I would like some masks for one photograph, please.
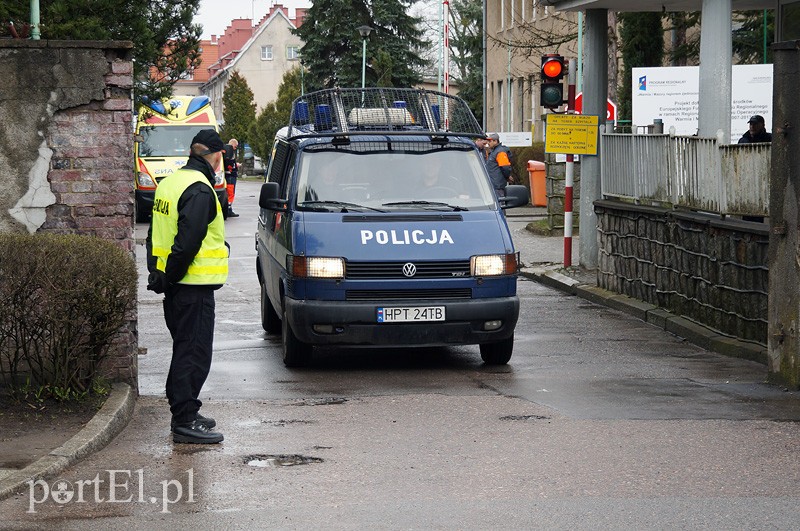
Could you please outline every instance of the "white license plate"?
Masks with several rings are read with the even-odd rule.
[[[377,309],[377,322],[381,323],[396,322],[416,322],[445,321],[445,306],[431,306],[429,307],[385,307]]]

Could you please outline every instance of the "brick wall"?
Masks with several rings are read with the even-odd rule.
[[[113,241],[134,256],[133,192],[132,77],[131,42],[0,40],[0,110],[0,123],[4,124],[0,138],[0,182],[4,183],[0,195],[0,232],[48,232],[88,234]],[[137,385],[137,317],[135,310],[118,338],[104,369],[108,377]]]

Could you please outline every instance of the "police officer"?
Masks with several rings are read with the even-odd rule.
[[[511,160],[508,148],[500,143],[499,135],[496,133],[492,133],[487,136],[489,154],[486,161],[486,166],[494,189],[498,198],[506,197],[506,188],[512,172]]]
[[[191,142],[189,159],[186,165],[161,181],[156,191],[151,223],[147,239],[149,277],[147,289],[166,296],[163,303],[165,320],[173,341],[172,359],[166,383],[166,392],[172,416],[171,428],[174,443],[221,443],[223,435],[212,430],[216,425],[215,419],[198,414],[202,402],[197,398],[210,370],[215,316],[214,291],[222,286],[227,278],[229,253],[224,237],[224,220],[221,206],[213,188],[215,168],[219,167],[224,150],[224,144],[215,130],[206,129],[199,132]]]

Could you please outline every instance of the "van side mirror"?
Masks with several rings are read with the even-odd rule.
[[[274,182],[267,182],[262,185],[259,198],[259,206],[264,209],[285,212],[287,209],[287,199],[283,199],[279,197],[280,188],[278,183]]]
[[[505,188],[506,192],[506,197],[499,199],[502,210],[503,209],[513,208],[527,205],[529,202],[529,192],[527,187],[523,185],[509,185]]]
[[[135,134],[134,137],[134,141],[140,143],[144,141],[144,136],[140,134]]]

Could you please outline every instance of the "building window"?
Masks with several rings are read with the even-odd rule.
[[[286,51],[286,56],[287,60],[298,60],[300,57],[300,47],[296,46],[287,46]]]
[[[498,131],[504,131],[505,115],[505,101],[503,85],[503,81],[497,81],[497,94],[499,111],[497,117],[497,125]]]
[[[269,60],[269,61],[273,60],[273,49],[272,45],[265,45],[261,47],[261,60]]]

